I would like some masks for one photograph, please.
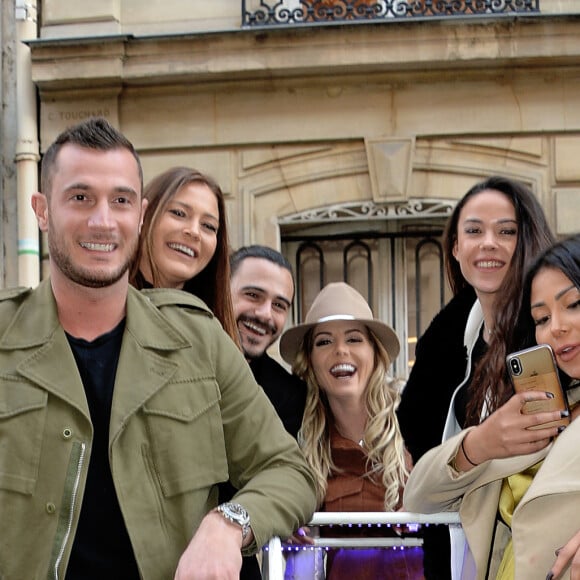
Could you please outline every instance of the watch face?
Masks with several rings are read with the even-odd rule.
[[[246,510],[239,504],[229,502],[223,505],[223,511],[237,521],[241,525],[247,525],[249,522],[249,516]]]

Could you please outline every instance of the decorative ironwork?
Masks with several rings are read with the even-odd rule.
[[[439,297],[440,309],[445,305],[444,286],[444,260],[442,243],[438,239],[431,237],[427,237],[418,242],[415,248],[415,303],[416,321],[415,336],[419,337],[423,331],[421,316],[422,309],[421,306],[422,286],[421,281],[423,277],[422,271],[423,267],[423,263],[421,259],[421,252],[427,246],[435,248],[437,254],[439,266]]]
[[[373,268],[370,245],[360,240],[354,240],[345,247],[343,253],[343,278],[346,283],[350,283],[349,274],[349,268],[353,259],[360,258],[360,254],[363,254],[367,269],[367,300],[369,304],[373,304],[373,287],[374,283],[373,276]]]
[[[438,217],[447,218],[451,213],[456,202],[452,200],[444,200],[431,199],[427,200],[409,200],[405,202],[382,204],[376,204],[372,202],[351,202],[327,206],[285,216],[279,217],[278,221],[279,225],[312,223],[387,220],[416,219],[422,217]]]
[[[540,0],[242,0],[242,25],[247,27],[342,22],[349,22],[363,20],[381,20],[432,17],[439,18],[463,16],[492,15],[503,15],[540,12]]]
[[[301,323],[303,320],[303,311],[305,310],[303,304],[302,287],[303,269],[302,271],[303,257],[307,252],[309,250],[315,253],[318,261],[318,271],[319,289],[323,288],[325,284],[325,280],[324,276],[325,272],[325,268],[324,253],[321,247],[317,244],[313,242],[305,242],[301,244],[296,253],[295,261],[296,265],[295,269],[296,275],[296,286],[297,290],[295,298],[297,309],[297,318]]]

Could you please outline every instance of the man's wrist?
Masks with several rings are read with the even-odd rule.
[[[237,503],[231,502],[226,502],[219,505],[214,510],[231,523],[239,526],[242,534],[242,546],[247,544],[246,540],[248,539],[251,530],[250,525],[250,516],[243,506]]]

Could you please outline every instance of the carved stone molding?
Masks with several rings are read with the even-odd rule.
[[[395,220],[425,218],[448,218],[457,200],[431,199],[414,199],[402,202],[376,203],[372,201],[362,202],[353,202],[329,205],[325,207],[312,209],[277,218],[279,225],[300,224],[333,223],[351,221]]]
[[[411,176],[415,144],[414,138],[403,139],[397,138],[371,138],[365,140],[373,199],[378,202],[384,200],[401,200],[406,199]]]

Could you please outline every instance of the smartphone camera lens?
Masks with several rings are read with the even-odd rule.
[[[511,371],[514,376],[517,376],[521,374],[522,370],[520,362],[518,358],[514,358],[510,360]]]

